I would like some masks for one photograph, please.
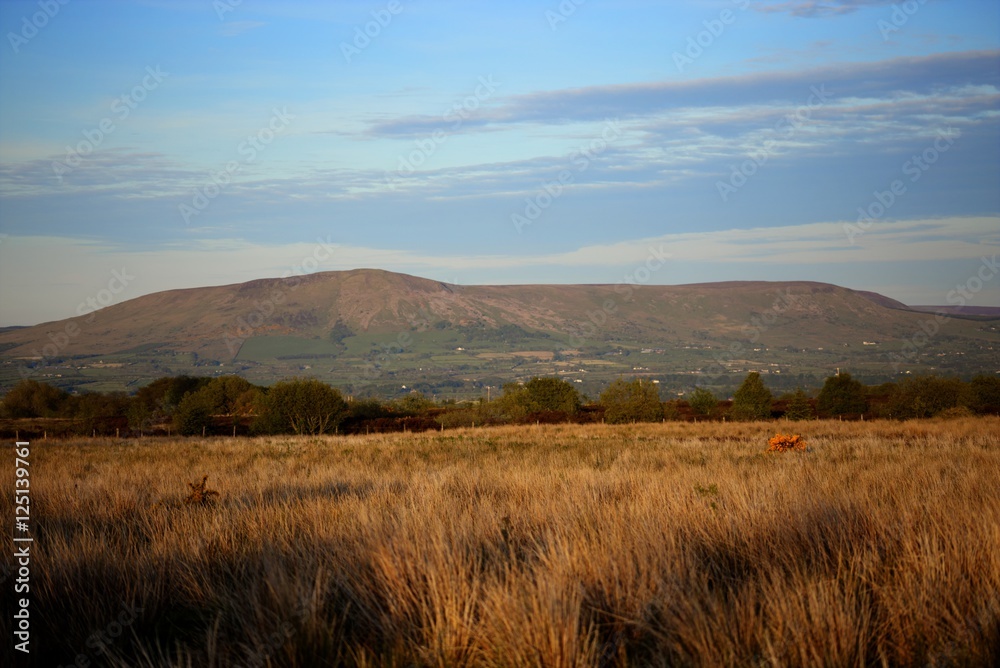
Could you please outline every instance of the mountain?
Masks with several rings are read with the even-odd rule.
[[[8,386],[27,374],[68,386],[105,389],[135,386],[151,378],[175,373],[240,373],[259,383],[305,372],[359,391],[371,386],[402,390],[404,385],[469,394],[475,387],[538,375],[558,374],[591,387],[622,373],[656,376],[673,385],[703,381],[725,386],[733,375],[756,369],[776,375],[822,377],[839,366],[882,376],[904,370],[949,370],[964,373],[997,371],[998,319],[953,318],[914,311],[882,295],[813,282],[728,282],[671,286],[631,285],[541,285],[461,286],[371,268],[211,287],[166,291],[133,299],[78,318],[0,331],[0,384]]]

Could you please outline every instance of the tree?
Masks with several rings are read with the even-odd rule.
[[[199,378],[183,375],[183,376],[158,378],[137,391],[135,398],[159,415],[170,416],[178,406],[185,395],[198,391],[211,381],[207,378]]]
[[[134,432],[142,433],[149,430],[152,426],[154,417],[154,411],[145,403],[133,397],[129,402],[126,414],[129,428]]]
[[[787,401],[784,416],[786,419],[794,421],[813,419],[814,415],[813,409],[808,396],[800,387],[795,392],[786,397]]]
[[[750,421],[767,419],[771,417],[771,409],[773,401],[773,397],[770,391],[764,384],[758,372],[750,372],[735,393],[731,413],[734,419]]]
[[[699,415],[705,417],[711,417],[715,415],[718,409],[718,400],[712,392],[704,388],[696,388],[687,401],[695,415]]]
[[[970,396],[970,408],[981,414],[987,414],[1000,413],[1000,377],[996,376],[977,375],[969,382]]]
[[[941,378],[928,375],[908,377],[896,384],[888,399],[885,410],[889,417],[902,419],[931,417],[951,408],[969,404],[968,387],[958,378]]]
[[[829,416],[837,416],[860,415],[867,411],[868,407],[867,393],[864,385],[858,381],[853,379],[849,373],[842,373],[827,378],[818,396],[817,407],[820,413]]]
[[[568,382],[557,378],[543,378],[535,377],[524,385],[527,412],[552,411],[573,414],[577,412],[582,404],[578,391]]]
[[[294,379],[275,383],[262,398],[258,418],[254,425],[256,430],[271,433],[320,434],[335,431],[347,413],[347,405],[339,391],[315,379]]]
[[[2,406],[2,413],[5,417],[14,418],[55,417],[62,413],[70,396],[64,391],[44,383],[28,379],[23,379],[4,396]]]
[[[201,435],[210,424],[213,412],[211,403],[206,393],[199,391],[186,394],[181,400],[173,413],[173,424],[178,434],[186,436]]]
[[[414,391],[401,398],[393,402],[395,408],[404,416],[415,416],[426,415],[430,409],[435,407],[434,401],[428,398],[420,392]]]
[[[241,417],[251,416],[262,395],[261,389],[243,378],[235,375],[227,375],[214,378],[196,392],[209,407],[212,415],[222,415],[230,418],[234,426],[238,424]]]
[[[605,409],[605,420],[610,423],[646,422],[659,421],[663,419],[663,406],[660,399],[657,385],[651,381],[637,378],[629,381],[619,378],[609,385],[600,396],[599,402]]]
[[[121,427],[127,427],[126,415],[130,399],[124,392],[113,392],[105,394],[96,392],[88,392],[69,397],[64,414],[71,413],[81,433],[90,434],[96,431],[102,433],[109,433],[113,430],[117,432]]]

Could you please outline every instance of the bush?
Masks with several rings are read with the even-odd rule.
[[[768,441],[769,446],[767,452],[805,451],[807,446],[805,439],[798,434],[792,435],[787,435],[778,433]]]
[[[636,379],[629,381],[617,379],[603,391],[598,402],[605,408],[605,420],[610,423],[649,422],[662,421],[664,414],[657,385],[648,380]]]

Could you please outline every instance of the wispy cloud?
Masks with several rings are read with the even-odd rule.
[[[483,109],[463,124],[462,131],[468,132],[481,127],[527,123],[565,123],[602,120],[608,118],[639,118],[677,110],[799,102],[811,86],[825,85],[837,98],[890,98],[904,95],[936,95],[943,87],[978,86],[1000,86],[1000,50],[988,50],[891,59],[877,62],[842,64],[799,70],[760,73],[686,81],[671,81],[578,88],[535,93],[510,97],[494,107]],[[417,136],[440,128],[441,117],[411,116],[371,124],[369,133],[376,136]]]
[[[883,6],[890,5],[899,0],[789,0],[791,1],[767,2],[755,2],[751,3],[753,10],[766,13],[787,13],[797,17],[810,18],[819,18],[849,14],[868,7]]]
[[[229,37],[234,37],[267,25],[265,22],[244,20],[246,21],[235,21],[222,23],[219,32],[222,36]]]

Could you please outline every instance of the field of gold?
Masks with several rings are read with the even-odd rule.
[[[374,436],[33,442],[31,457],[33,543],[31,585],[32,659],[39,665],[182,666],[633,666],[932,666],[1000,665],[1000,418],[963,419],[919,422],[685,423],[491,428]],[[803,434],[807,450],[764,452],[777,431]],[[3,490],[14,490],[13,448],[4,448]],[[206,474],[208,493],[200,504],[183,502]],[[11,597],[6,595],[0,633],[12,638]],[[5,589],[11,589],[13,560],[4,550]],[[13,518],[13,494],[4,493],[0,511]]]

